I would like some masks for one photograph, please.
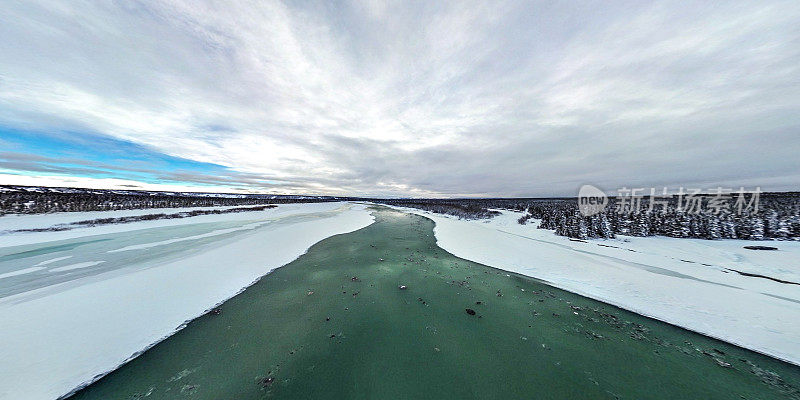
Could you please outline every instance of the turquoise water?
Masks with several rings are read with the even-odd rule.
[[[377,222],[356,232],[332,237],[313,245],[305,255],[272,273],[220,307],[219,312],[200,317],[179,332],[77,394],[74,399],[455,399],[800,399],[800,368],[771,358],[552,287],[530,278],[511,274],[452,256],[436,246],[432,220],[382,208],[373,210]]]

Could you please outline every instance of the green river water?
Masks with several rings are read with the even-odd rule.
[[[374,208],[375,224],[351,233],[331,237],[313,245],[305,255],[270,274],[221,306],[219,314],[209,313],[115,371],[74,395],[72,399],[610,399],[800,399],[800,367],[798,367],[553,287],[539,281],[460,259],[437,247],[433,232],[434,223],[426,218],[383,208]]]

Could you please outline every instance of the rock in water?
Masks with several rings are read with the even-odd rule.
[[[732,366],[731,364],[717,358],[714,358],[714,359],[719,366],[725,368],[732,368]]]
[[[260,385],[265,388],[269,387],[274,382],[274,378],[272,377],[266,377],[262,379],[259,382]]]
[[[467,314],[472,315],[476,315],[476,314],[475,310],[468,308],[465,310]]]

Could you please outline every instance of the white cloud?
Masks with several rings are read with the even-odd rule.
[[[740,183],[775,182],[776,177],[795,177],[800,121],[800,6],[794,1],[695,3],[542,3],[520,2],[453,3],[367,2],[334,6],[324,3],[158,1],[139,3],[58,2],[41,0],[3,4],[0,13],[0,124],[41,130],[85,129],[146,145],[171,155],[220,164],[244,173],[261,174],[324,192],[364,194],[521,195],[569,194],[587,180],[613,187],[645,182],[649,185],[731,181],[731,169],[738,170]],[[772,189],[797,188],[798,180],[787,178]],[[760,140],[766,134],[782,144]]]
[[[0,181],[7,185],[58,187],[83,188],[130,190],[167,191],[186,192],[199,192],[218,193],[245,192],[245,190],[239,190],[227,188],[201,187],[194,185],[154,184],[137,181],[122,179],[106,178],[72,177],[44,175],[34,176],[25,176],[14,174],[3,173],[0,170]]]

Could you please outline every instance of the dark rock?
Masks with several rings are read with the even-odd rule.
[[[210,311],[210,314],[215,315],[220,315],[221,313],[221,309],[219,308],[215,308]]]
[[[743,248],[753,250],[778,250],[778,248],[769,246],[754,245],[752,246],[743,246]]]
[[[465,310],[467,314],[472,315],[476,315],[476,314],[475,310],[468,308]]]
[[[476,305],[481,305],[482,303],[482,301],[476,301]]]

